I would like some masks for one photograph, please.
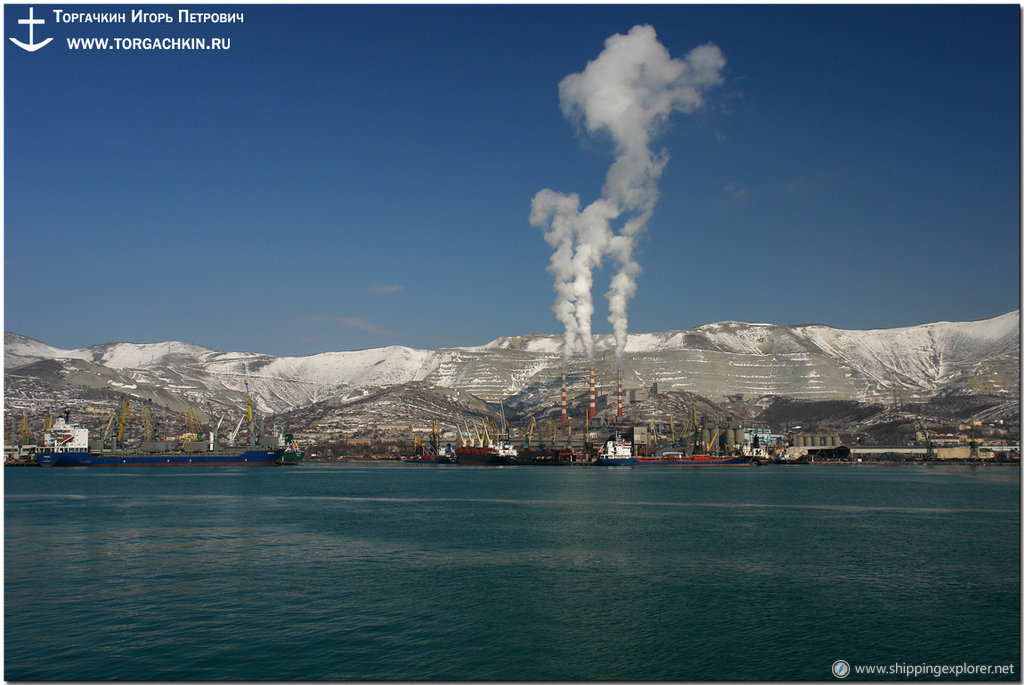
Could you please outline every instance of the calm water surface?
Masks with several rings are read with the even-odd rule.
[[[1015,664],[1013,680],[1020,680],[1020,481],[1018,468],[838,466],[656,468],[487,467],[305,464],[293,468],[5,469],[5,680],[832,680],[831,663],[840,658],[854,664]]]

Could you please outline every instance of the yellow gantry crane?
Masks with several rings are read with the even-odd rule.
[[[31,432],[27,415],[23,414],[21,421],[19,425],[22,439],[22,444],[25,445],[31,444],[33,436]]]
[[[497,424],[491,417],[484,417],[484,437],[485,441],[481,446],[489,446],[497,441],[501,435]]]
[[[118,424],[118,430],[114,446],[115,450],[121,442],[123,435],[125,426],[128,420],[131,416],[131,408],[130,401],[126,396],[123,400],[121,412]]]
[[[719,452],[719,436],[721,432],[721,428],[717,427],[716,428],[713,434],[711,434],[708,446],[708,453],[717,455]]]
[[[536,428],[536,422],[535,417],[531,417],[530,423],[524,436],[524,448],[529,450],[534,429]]]
[[[432,419],[431,424],[431,431],[430,444],[434,455],[440,454],[440,441],[441,435],[438,419]]]
[[[113,424],[116,417],[116,411],[111,410],[106,413],[108,413],[108,420],[103,433],[103,440],[105,445],[107,440],[110,435]]]
[[[194,440],[199,440],[202,433],[202,427],[200,422],[198,419],[193,406],[189,405],[184,415],[185,431],[187,433],[193,433],[195,436]]]
[[[255,446],[258,441],[258,436],[260,433],[260,426],[255,419],[253,405],[249,393],[247,378],[244,382],[245,386],[247,414],[249,434],[248,438],[250,446]]]
[[[548,416],[541,430],[540,437],[542,447],[546,445],[550,449],[554,449],[557,435],[557,427],[554,420]]]

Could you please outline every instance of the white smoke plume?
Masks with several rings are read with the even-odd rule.
[[[565,195],[545,188],[532,199],[530,223],[545,230],[545,238],[555,250],[548,268],[555,278],[556,299],[553,309],[565,328],[564,361],[582,349],[592,361],[591,317],[594,310],[591,293],[593,269],[600,265],[605,254],[611,254],[619,268],[608,291],[609,317],[616,343],[616,360],[620,364],[628,329],[627,304],[635,294],[641,268],[634,258],[636,239],[645,229],[658,198],[657,182],[668,160],[667,151],[651,151],[651,143],[673,112],[692,112],[703,104],[701,93],[721,82],[725,58],[713,43],[697,47],[682,59],[674,59],[657,39],[653,26],[635,26],[625,35],[615,34],[606,40],[603,52],[580,73],[567,75],[559,85],[562,112],[590,134],[608,134],[613,142],[615,159],[607,173],[602,197],[580,211],[578,195]],[[611,222],[622,219],[621,227],[616,234]]]

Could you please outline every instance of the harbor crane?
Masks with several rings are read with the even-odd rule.
[[[546,445],[551,449],[555,448],[557,432],[557,427],[554,420],[548,416],[541,430],[540,437],[542,447]]]
[[[154,442],[154,429],[152,417],[149,409],[148,404],[144,404],[141,410],[141,419],[143,426],[144,435],[143,436],[144,443]]]
[[[970,455],[971,459],[980,459],[979,450],[979,444],[975,437],[975,417],[972,413],[970,421]]]
[[[930,433],[924,424],[919,414],[917,417],[917,422],[920,427],[925,439],[927,459],[932,460],[935,456],[935,452]]]
[[[238,433],[245,418],[245,415],[239,417],[239,419],[235,427],[232,431],[229,436],[229,444],[233,446]]]
[[[247,378],[244,382],[245,387],[248,424],[249,433],[248,440],[250,446],[255,446],[258,441],[258,437],[260,433],[260,426],[255,416],[253,405],[248,388]]]
[[[221,416],[215,428],[213,428],[211,435],[211,445],[215,445],[217,442],[220,427],[224,420],[224,416]],[[212,407],[211,409],[211,417],[212,415]]]
[[[484,437],[486,441],[483,446],[490,446],[499,439],[500,433],[497,423],[489,417],[484,417]]]
[[[462,444],[461,447],[473,446],[477,446],[474,437],[474,432],[469,428],[468,419],[464,417],[464,423],[465,433],[461,429],[459,432],[460,440]]]
[[[130,401],[126,396],[123,400],[121,412],[118,424],[118,430],[113,443],[113,448],[116,449],[121,443],[123,436],[125,426],[128,420],[131,416],[131,408]]]
[[[108,420],[103,433],[103,441],[105,445],[107,440],[110,435],[113,424],[116,417],[116,412],[112,410],[108,410]]]
[[[687,424],[684,430],[688,432],[692,431],[693,439],[693,451],[696,453],[701,442],[701,427],[697,417],[696,402],[692,406],[692,415],[688,417]]]
[[[194,439],[198,440],[202,433],[202,427],[197,417],[193,406],[189,405],[184,415],[184,420],[186,433],[192,433],[196,436]]]
[[[439,423],[437,419],[432,419],[431,424],[430,446],[434,455],[440,454],[440,442],[441,436]]]
[[[532,416],[526,432],[524,436],[524,449],[529,449],[532,436],[533,432],[536,427],[536,418]]]
[[[25,445],[31,444],[33,436],[28,421],[27,415],[23,414],[21,421],[19,425],[21,433],[22,444]]]

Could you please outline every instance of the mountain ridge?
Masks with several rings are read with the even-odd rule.
[[[72,387],[132,394],[178,410],[190,403],[237,407],[244,397],[246,382],[259,407],[271,413],[291,411],[356,389],[418,383],[461,390],[489,402],[503,401],[530,409],[557,403],[563,369],[567,372],[571,395],[586,392],[589,367],[594,365],[602,393],[610,392],[617,373],[612,335],[594,335],[594,360],[573,359],[566,368],[561,357],[561,335],[536,334],[500,337],[484,345],[426,350],[396,345],[362,350],[327,352],[301,357],[276,357],[260,353],[222,352],[179,341],[151,343],[108,343],[67,351],[12,332],[5,332],[5,398],[26,400],[37,388],[45,394]],[[630,334],[621,368],[625,388],[678,389],[708,398],[779,396],[810,400],[890,401],[895,393],[907,399],[925,399],[946,394],[1019,394],[1020,348],[1019,309],[996,317],[965,322],[938,322],[902,328],[851,330],[813,324],[795,326],[728,321],[709,323],[692,329]]]

